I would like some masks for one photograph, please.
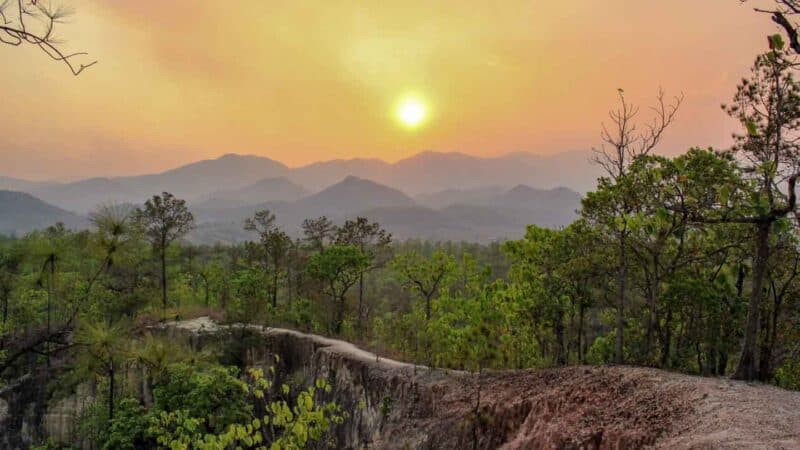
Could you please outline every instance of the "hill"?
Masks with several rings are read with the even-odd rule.
[[[227,200],[229,195],[242,195],[247,198],[240,203],[250,203],[254,201],[295,200],[292,196],[272,198],[255,198],[262,192],[255,186],[252,192],[230,192],[244,189],[265,179],[284,178],[311,192],[318,191],[349,176],[367,180],[420,197],[441,191],[465,191],[465,199],[471,194],[481,197],[480,191],[489,186],[510,186],[522,184],[543,189],[565,186],[578,192],[584,192],[594,187],[599,169],[590,165],[585,152],[575,152],[544,156],[522,153],[516,153],[494,157],[479,157],[456,153],[424,152],[391,164],[375,159],[358,159],[323,161],[296,168],[290,168],[279,162],[262,156],[229,154],[213,159],[195,162],[161,173],[111,178],[95,178],[67,183],[43,183],[9,178],[0,178],[0,188],[25,191],[68,210],[84,213],[103,203],[118,202],[140,202],[163,191],[168,191],[189,201],[197,203],[218,197]],[[433,199],[431,203],[421,202],[427,206],[441,207],[462,201],[442,201]]]
[[[35,188],[30,192],[35,196],[47,202],[75,212],[86,213],[103,204],[114,203],[135,203],[141,202],[145,199],[137,192],[116,179],[102,178],[93,178],[85,180],[62,184],[49,184]]]
[[[338,439],[336,446],[342,448],[388,448],[441,449],[445,448],[560,449],[799,449],[797,432],[800,428],[800,393],[769,386],[717,378],[691,376],[657,369],[625,366],[598,367],[572,366],[563,368],[486,371],[478,379],[471,373],[430,369],[376,355],[348,342],[281,328],[250,327],[265,338],[256,345],[271,349],[289,364],[277,367],[280,374],[307,374],[304,382],[313,383],[315,375],[323,371],[331,374],[335,401],[346,409],[363,408],[362,414],[342,423],[332,435]],[[212,345],[242,345],[221,327],[206,317],[162,325],[160,332]],[[476,407],[476,389],[480,389],[480,410],[487,426],[475,426],[470,433],[464,431],[464,423],[469,423]],[[392,399],[390,414],[382,413],[381,399]],[[375,399],[364,406],[364,398]]]
[[[366,209],[384,207],[406,207],[415,205],[414,200],[401,191],[380,184],[372,181],[352,176],[348,176],[343,180],[315,194],[305,198],[295,203],[296,207],[308,213],[307,217],[314,217],[324,215],[335,217],[345,217]]]
[[[140,203],[155,194],[167,191],[187,200],[209,199],[209,195],[217,191],[240,189],[266,178],[272,178],[286,175],[290,169],[281,163],[260,156],[227,154],[215,159],[196,162],[178,168],[155,174],[109,178],[95,178],[67,183],[51,183],[31,188],[26,191],[69,210],[85,213],[104,203]]]
[[[252,237],[241,229],[243,221],[257,210],[268,209],[277,216],[277,224],[295,236],[300,236],[300,225],[304,219],[325,215],[337,222],[357,216],[365,217],[378,222],[399,240],[417,238],[438,241],[451,240],[477,242],[488,242],[522,237],[528,224],[552,227],[565,226],[573,220],[580,205],[580,195],[567,189],[543,190],[520,186],[511,189],[493,188],[483,190],[448,192],[427,198],[437,201],[473,199],[473,203],[457,203],[438,208],[423,206],[400,191],[363,179],[348,177],[322,191],[295,202],[267,202],[243,206],[219,205],[212,207],[205,203],[192,206],[200,225],[191,235],[195,241],[208,243],[219,241],[227,242],[238,241]]]
[[[500,186],[489,186],[469,189],[449,189],[421,194],[414,197],[417,202],[422,205],[433,208],[441,208],[455,204],[486,204],[498,196],[503,194],[508,191],[508,187]]]
[[[4,190],[0,190],[0,234],[11,235],[21,235],[36,229],[42,229],[62,221],[69,228],[81,228],[87,226],[88,221],[84,218],[44,202],[28,193]]]
[[[3,190],[18,191],[29,192],[34,189],[47,185],[50,183],[26,180],[7,176],[0,176],[0,189]]]
[[[285,177],[276,177],[274,178],[266,178],[252,184],[239,189],[222,190],[211,193],[206,200],[198,203],[195,206],[203,208],[217,208],[235,206],[242,206],[270,202],[283,201],[287,202],[296,201],[310,194],[305,188],[291,181]]]
[[[317,189],[347,175],[355,176],[396,188],[416,196],[447,190],[465,190],[482,189],[488,186],[510,186],[522,184],[545,188],[567,187],[578,192],[585,192],[595,187],[601,169],[591,164],[588,152],[568,152],[551,155],[537,155],[529,153],[514,153],[491,157],[479,157],[456,152],[440,152],[426,151],[390,164],[380,160],[368,159],[338,160],[320,162],[291,170],[290,179],[312,189]]]

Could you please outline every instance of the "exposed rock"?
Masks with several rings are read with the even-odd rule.
[[[272,353],[279,355],[278,374],[307,382],[324,377],[332,384],[334,399],[352,416],[335,430],[337,448],[435,449],[464,448],[542,449],[737,448],[765,448],[800,449],[800,394],[772,387],[677,374],[653,369],[629,367],[572,367],[559,369],[488,372],[479,377],[461,372],[434,370],[382,358],[342,341],[275,328],[245,327],[222,328],[203,318],[166,326],[174,333],[191,333],[196,343],[224,337],[242,343],[247,335],[260,335],[264,342],[243,346],[240,357],[245,364],[272,365]],[[480,385],[480,405],[476,402]]]
[[[349,343],[290,330],[249,326],[221,326],[206,318],[160,325],[153,330],[188,342],[197,349],[215,347],[222,350],[223,363],[244,366],[276,366],[277,382],[309,383],[325,377],[333,388],[331,395],[350,417],[331,431],[336,448],[427,449],[628,449],[651,448],[678,449],[800,449],[800,394],[762,385],[688,376],[653,369],[629,367],[571,367],[560,369],[484,372],[480,377],[463,372],[432,369],[378,357]],[[28,375],[0,392],[0,449],[25,448],[45,435],[62,441],[75,440],[74,418],[91,399],[91,390],[85,389],[60,401],[49,400],[43,383]],[[143,399],[151,395],[141,374],[131,373]]]

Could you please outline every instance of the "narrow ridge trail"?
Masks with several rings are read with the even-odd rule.
[[[335,399],[352,416],[335,431],[340,448],[439,449],[483,448],[523,449],[627,449],[650,448],[677,449],[800,449],[800,393],[761,384],[686,375],[648,368],[621,366],[600,367],[578,366],[554,369],[487,371],[480,378],[480,405],[476,408],[479,378],[469,373],[426,368],[377,356],[348,342],[286,329],[252,326],[219,326],[206,316],[198,319],[168,323],[160,327],[179,332],[212,336],[226,329],[248,329],[263,336],[266,342],[261,359],[271,352],[281,355],[284,375],[303,373],[307,380],[325,376],[333,382]]]

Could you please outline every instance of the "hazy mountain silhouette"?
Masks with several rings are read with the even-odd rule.
[[[402,207],[415,205],[414,200],[401,191],[364,179],[353,176],[348,176],[337,184],[333,185],[318,193],[307,197],[297,202],[295,206],[305,211],[317,211],[316,215],[345,216],[370,208],[387,207]]]
[[[455,204],[485,204],[508,191],[509,188],[505,186],[489,186],[469,189],[449,189],[428,193],[420,194],[414,197],[415,201],[420,204],[432,208],[441,208]]]
[[[0,176],[0,190],[4,190],[28,192],[34,189],[45,186],[50,183],[44,182],[31,181],[7,176]]]
[[[253,215],[257,210],[268,209],[277,216],[277,223],[295,237],[300,235],[300,225],[304,219],[326,215],[337,223],[359,215],[380,223],[399,239],[418,238],[441,240],[491,241],[522,237],[528,224],[555,227],[566,225],[574,219],[580,203],[580,195],[567,189],[542,190],[519,185],[511,189],[498,187],[468,191],[450,191],[434,196],[439,202],[450,198],[456,202],[440,208],[424,206],[400,191],[371,181],[350,176],[320,192],[294,202],[269,202],[244,206],[207,208],[199,205],[192,207],[201,224],[192,237],[203,242],[243,240],[253,238],[241,229],[244,219]]]
[[[399,189],[414,196],[445,190],[468,190],[490,186],[510,186],[522,184],[543,188],[552,188],[564,186],[579,192],[585,192],[594,188],[601,169],[589,163],[587,152],[571,152],[543,156],[525,153],[515,153],[494,157],[478,157],[455,152],[445,153],[427,151],[391,164],[379,160],[363,159],[320,162],[292,170],[290,179],[314,191],[346,175],[351,175],[367,179]]]
[[[15,191],[0,190],[0,234],[11,235],[20,235],[36,229],[42,229],[61,221],[69,228],[82,228],[88,226],[88,221],[84,218],[49,204],[29,194]]]
[[[239,189],[222,190],[211,193],[207,199],[194,205],[201,208],[220,208],[251,205],[267,202],[284,201],[289,202],[298,200],[310,194],[305,188],[291,181],[285,177],[276,177],[274,178],[266,178],[252,184]]]
[[[284,176],[288,175],[289,169],[286,165],[268,158],[252,155],[226,154],[216,159],[199,161],[157,174],[118,178],[124,185],[133,187],[140,192],[146,192],[150,195],[163,191],[167,191],[187,199],[197,199],[202,198],[215,191],[242,188],[263,179]]]
[[[167,191],[187,200],[199,219],[195,238],[208,242],[215,240],[241,240],[249,237],[241,229],[242,221],[260,209],[269,209],[277,215],[279,224],[295,235],[304,219],[326,215],[338,221],[361,214],[379,221],[401,238],[488,240],[522,236],[526,224],[560,227],[572,221],[580,202],[579,193],[594,186],[598,170],[587,163],[586,154],[570,153],[548,156],[518,153],[489,158],[482,158],[456,153],[425,152],[392,164],[373,159],[333,160],[296,168],[260,156],[228,154],[216,159],[201,161],[156,174],[110,178],[95,178],[67,183],[31,182],[8,177],[0,178],[0,186],[13,186],[62,209],[84,214],[100,205],[113,202],[139,204],[154,194]],[[28,230],[27,222],[22,223],[16,230]]]
[[[381,183],[386,179],[387,175],[392,169],[392,165],[379,159],[369,159],[358,158],[346,160],[341,159],[319,162],[296,168],[291,170],[290,178],[297,183],[313,191],[318,191],[339,181],[349,176],[354,176],[375,181]],[[401,188],[403,186],[395,186]]]
[[[103,204],[114,203],[143,202],[144,198],[139,192],[116,179],[102,178],[93,178],[85,180],[62,184],[49,184],[35,188],[30,191],[33,195],[47,202],[72,211],[83,213],[90,211]]]
[[[35,195],[69,210],[85,213],[104,203],[135,202],[140,203],[155,194],[167,191],[187,200],[207,199],[211,193],[221,190],[239,189],[265,178],[285,176],[290,169],[281,163],[260,156],[228,154],[216,159],[200,161],[157,174],[109,178],[95,178],[67,183],[52,183],[29,190]]]

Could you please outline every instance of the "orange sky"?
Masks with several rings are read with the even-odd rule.
[[[677,153],[692,145],[726,146],[733,126],[718,106],[728,98],[773,29],[768,19],[735,0],[500,0],[403,1],[259,0],[70,0],[77,13],[60,31],[70,49],[87,50],[101,62],[76,78],[34,49],[0,46],[2,99],[0,111],[0,174],[34,178],[130,174],[164,169],[229,152],[265,155],[294,166],[322,159],[368,157],[395,160],[425,149],[487,155],[518,151],[546,153],[588,149],[597,144],[599,127],[620,86],[638,103],[651,99],[660,85],[673,94],[683,90],[687,100],[664,146],[665,153]],[[391,116],[392,104],[411,90],[429,101],[433,117],[422,127],[411,131],[398,126]]]

